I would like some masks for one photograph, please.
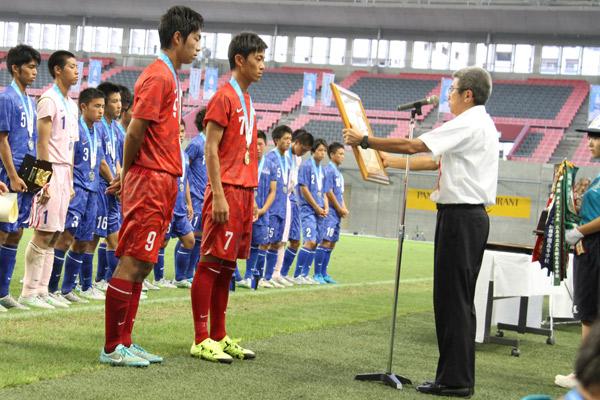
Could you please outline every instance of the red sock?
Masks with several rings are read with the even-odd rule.
[[[122,337],[122,344],[126,347],[130,347],[132,343],[131,336],[139,304],[139,302],[142,290],[143,284],[138,282],[133,282],[132,293],[126,318],[126,322],[123,328]]]
[[[222,265],[221,272],[217,277],[214,284],[210,310],[210,337],[214,340],[218,341],[222,339],[226,336],[226,311],[227,307],[231,281],[236,267],[234,263]]]
[[[191,289],[191,297],[195,335],[195,343],[197,344],[209,337],[208,330],[208,318],[214,282],[221,272],[221,265],[216,263],[200,262],[195,273]]]
[[[113,352],[118,345],[122,343],[122,334],[125,323],[133,289],[133,282],[126,281],[122,279],[112,278],[109,284],[106,292],[105,309],[105,344],[104,348],[106,353]]]

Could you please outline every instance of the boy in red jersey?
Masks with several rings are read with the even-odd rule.
[[[121,258],[106,291],[105,322],[105,344],[100,355],[100,363],[140,367],[162,362],[162,357],[151,354],[132,342],[131,335],[144,280],[153,268],[172,216],[178,189],[178,177],[183,173],[179,137],[179,126],[181,119],[181,94],[177,71],[181,64],[192,63],[200,49],[200,30],[203,24],[202,16],[188,7],[174,6],[162,16],[158,30],[161,46],[160,57],[146,68],[135,83],[132,115],[124,145],[122,170],[120,180],[115,180],[107,190],[112,193],[121,192],[123,218],[116,255]]]
[[[195,333],[195,340],[190,351],[191,355],[215,362],[231,363],[233,358],[250,359],[256,357],[252,351],[242,348],[226,334],[225,324],[230,282],[236,267],[236,260],[248,258],[250,247],[252,224],[256,216],[254,190],[258,182],[257,135],[256,118],[250,95],[246,92],[249,86],[260,79],[264,70],[264,52],[268,45],[256,34],[246,32],[235,35],[229,46],[228,55],[232,76],[230,82],[219,89],[209,102],[204,120],[206,137],[205,156],[208,178],[202,215],[203,227],[200,261],[193,280],[191,295]],[[208,317],[210,313],[210,335],[208,329]]]

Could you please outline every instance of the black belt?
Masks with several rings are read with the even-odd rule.
[[[438,203],[437,205],[437,209],[439,210],[455,208],[456,209],[469,209],[480,208],[484,208],[484,204],[469,204],[465,203],[449,204],[442,204]]]

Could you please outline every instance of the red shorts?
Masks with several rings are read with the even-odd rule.
[[[210,185],[206,188],[204,203],[202,212],[203,230],[201,249],[201,254],[214,256],[223,260],[234,261],[238,259],[248,259],[251,241],[254,198],[254,189],[231,185],[223,184],[224,195],[229,207],[229,220],[223,224],[215,223],[212,218],[212,204],[213,194]]]
[[[164,241],[165,234],[171,221],[178,191],[177,183],[178,178],[168,173],[149,169],[133,165],[128,172],[124,180],[121,197],[123,216],[123,223],[119,231],[118,244],[115,254],[119,257],[124,256],[129,256],[144,262],[156,263],[158,259],[158,253]]]

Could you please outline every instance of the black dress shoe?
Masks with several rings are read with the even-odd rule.
[[[422,393],[440,396],[459,397],[463,397],[467,398],[471,397],[474,393],[474,389],[471,387],[453,387],[435,383],[433,382],[424,382],[424,383],[416,387],[416,390]]]

